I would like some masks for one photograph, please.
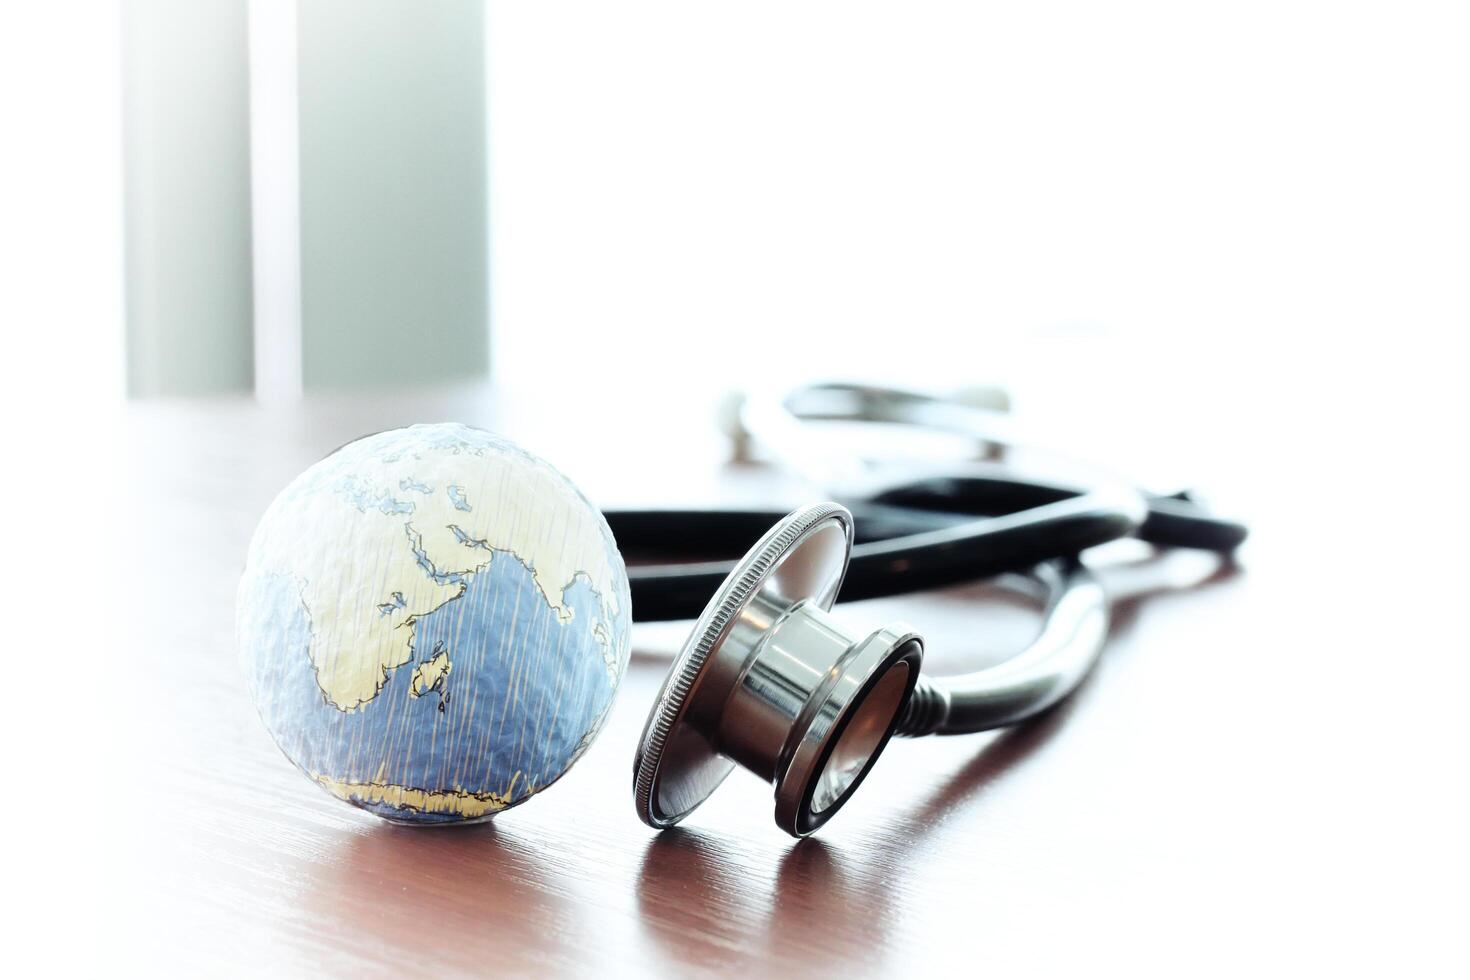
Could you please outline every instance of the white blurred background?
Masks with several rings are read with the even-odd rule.
[[[4,319],[25,356],[9,358],[23,401],[55,386],[31,349],[54,345],[71,400],[139,396],[430,384],[484,374],[509,385],[577,387],[577,375],[616,386],[721,389],[761,376],[847,375],[940,385],[1066,377],[1092,394],[1157,383],[1162,395],[1218,378],[1312,386],[1351,375],[1350,391],[1373,392],[1375,371],[1434,371],[1435,349],[1466,325],[1470,211],[1465,8],[1455,3],[1085,4],[620,3],[302,2],[305,35],[292,39],[298,6],[285,0],[142,1],[13,7],[5,12]],[[390,345],[396,329],[403,348],[388,368],[353,351]],[[398,189],[405,212],[358,218]]]
[[[1271,350],[1310,347],[1326,359],[1370,335],[1393,348],[1403,335],[1465,325],[1469,153],[1465,7],[1448,4],[917,3],[618,4],[492,5],[490,38],[496,369],[509,377],[533,369],[546,336],[574,337],[591,360],[623,364],[628,338],[648,339],[668,355],[663,370],[802,371],[776,354],[808,344],[834,374],[893,372],[948,385],[1030,369],[1028,341],[1045,341],[1042,357],[1081,355],[1096,370],[1135,362],[1202,375],[1243,369]]]

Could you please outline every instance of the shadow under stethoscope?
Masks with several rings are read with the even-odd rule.
[[[683,828],[672,828],[653,837],[645,851],[638,879],[638,903],[642,924],[670,958],[679,964],[730,970],[772,961],[839,963],[850,957],[852,949],[868,949],[888,910],[888,900],[860,885],[834,849],[814,837],[793,844],[777,863],[774,880],[754,879],[746,873],[748,862],[714,836]]]
[[[929,843],[946,814],[968,804],[993,781],[1042,746],[1061,727],[1073,708],[1070,700],[1035,721],[1000,734],[931,795],[873,835],[883,841],[879,858],[859,861],[815,836],[791,843],[776,864],[774,879],[765,882],[750,873],[749,860],[711,834],[677,827],[654,836],[645,851],[638,882],[639,907],[645,929],[673,959],[689,965],[732,968],[776,959],[826,969],[860,960],[870,965],[885,951],[913,853]]]
[[[994,735],[974,757],[918,804],[875,829],[871,836],[883,843],[876,856],[858,860],[816,837],[794,842],[779,858],[772,878],[750,868],[751,859],[715,836],[677,827],[653,837],[644,853],[638,880],[639,909],[645,930],[672,959],[691,966],[735,968],[771,958],[828,969],[857,960],[870,964],[885,951],[911,863],[920,850],[931,849],[951,813],[971,804],[988,786],[1042,748],[1087,698],[1093,683],[1091,676],[1067,699],[1034,720]],[[1142,602],[1149,597],[1221,583],[1237,574],[1231,562],[1177,563],[1160,556],[1115,564],[1110,576],[1114,591],[1109,639],[1117,639],[1135,626]]]

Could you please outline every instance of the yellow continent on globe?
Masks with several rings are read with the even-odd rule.
[[[432,791],[398,786],[380,782],[356,783],[339,780],[325,776],[317,776],[317,781],[332,794],[347,802],[383,803],[427,813],[451,813],[471,820],[507,808],[515,780],[508,786],[504,794],[490,792],[478,793],[465,790],[445,791]]]
[[[296,581],[311,624],[310,658],[325,699],[340,710],[352,711],[377,695],[391,670],[414,659],[414,622],[465,593],[467,576],[486,569],[492,560],[520,560],[531,572],[542,596],[567,628],[587,629],[599,644],[614,680],[620,668],[617,651],[611,650],[608,625],[618,611],[614,575],[594,511],[551,470],[532,458],[506,453],[477,457],[452,448],[407,452],[390,461],[363,452],[355,471],[351,465],[355,443],[338,451],[334,472],[340,475],[332,492],[302,495],[261,523],[271,531],[254,541],[251,559],[264,569],[289,575]],[[574,624],[564,593],[578,575],[587,577],[599,598],[605,622]],[[422,687],[415,683],[416,694],[428,689],[450,668],[447,657]]]

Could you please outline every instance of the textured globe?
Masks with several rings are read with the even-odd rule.
[[[238,647],[261,717],[281,749],[310,778],[332,795],[391,820],[414,823],[453,823],[484,819],[537,793],[562,775],[589,745],[606,717],[628,658],[631,607],[626,572],[606,522],[573,485],[548,464],[493,434],[453,423],[392,430],[354,441],[305,471],[276,498],[256,529],[237,600]]]

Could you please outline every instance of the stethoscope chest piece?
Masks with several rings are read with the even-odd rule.
[[[705,609],[673,665],[647,721],[635,761],[634,792],[640,818],[657,828],[672,826],[698,807],[738,764],[770,782],[775,788],[777,825],[796,837],[806,836],[827,821],[851,796],[887,743],[920,675],[922,640],[905,627],[882,628],[865,637],[851,632],[829,613],[844,578],[853,544],[852,517],[841,505],[826,503],[801,508],[770,530],[734,568]]]

